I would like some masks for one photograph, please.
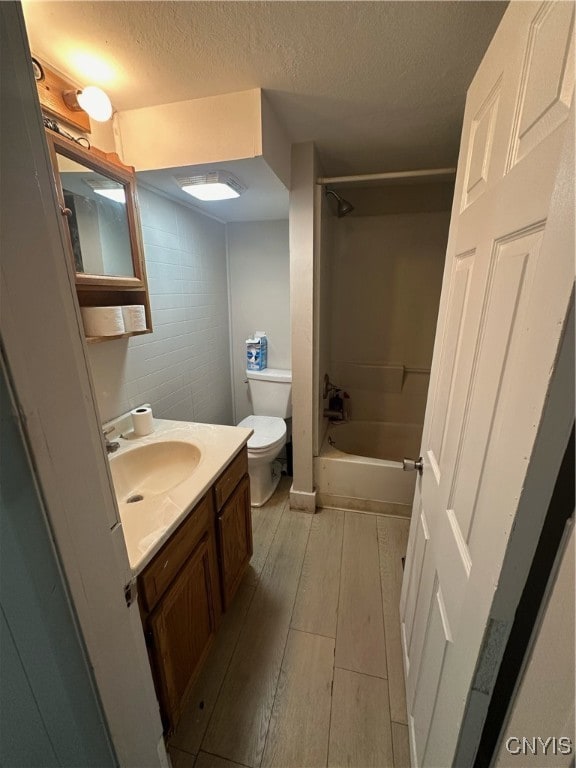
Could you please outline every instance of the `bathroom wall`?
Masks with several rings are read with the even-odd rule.
[[[351,394],[351,417],[355,419],[411,423],[423,423],[450,216],[452,184],[432,184],[412,186],[341,190],[342,195],[355,205],[355,213],[337,220],[332,259],[331,374],[335,382]]]
[[[246,364],[245,341],[257,330],[265,331],[268,336],[268,367],[291,368],[289,228],[287,220],[273,221],[230,223],[227,226],[230,297],[230,331],[233,367],[233,390],[235,419],[236,423],[253,412],[246,383]]]
[[[152,334],[88,346],[93,379],[102,421],[106,421],[144,402],[150,402],[157,417],[227,424],[232,424],[232,399],[230,381],[230,360],[225,225],[139,186],[142,230],[154,329]]]
[[[304,510],[311,513],[315,511],[316,497],[313,472],[314,435],[315,431],[314,354],[315,252],[319,211],[315,209],[316,183],[321,168],[313,142],[292,144],[291,167],[291,185],[289,199],[291,320],[292,352],[292,398],[293,406],[292,429],[293,455],[293,482],[290,492],[290,504],[292,508]]]

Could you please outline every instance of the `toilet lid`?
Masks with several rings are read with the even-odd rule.
[[[238,425],[239,426],[251,429],[254,431],[247,444],[250,450],[255,450],[267,448],[273,445],[284,438],[286,434],[286,423],[282,418],[269,416],[252,416],[245,417]]]

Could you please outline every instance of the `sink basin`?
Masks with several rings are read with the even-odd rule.
[[[129,503],[139,501],[146,497],[166,493],[190,477],[200,462],[202,455],[201,451],[196,445],[181,441],[163,441],[142,445],[110,458],[111,473],[117,498],[120,503]]]

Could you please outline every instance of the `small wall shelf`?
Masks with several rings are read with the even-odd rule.
[[[63,227],[69,247],[70,259],[74,267],[77,296],[80,307],[100,307],[140,305],[145,308],[146,330],[107,336],[88,337],[86,342],[91,344],[153,332],[151,311],[143,250],[134,168],[124,165],[115,153],[104,153],[93,146],[89,149],[47,128],[46,135],[50,149],[56,187],[61,207]],[[108,187],[122,191],[121,200],[93,193],[106,191]]]
[[[121,334],[105,336],[89,336],[85,337],[88,344],[95,344],[100,343],[106,341],[127,338],[134,336],[149,334],[153,331],[147,329],[145,330],[128,332]]]

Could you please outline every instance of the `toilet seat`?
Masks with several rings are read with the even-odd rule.
[[[286,436],[286,424],[283,418],[270,416],[256,416],[252,415],[243,419],[237,426],[248,428],[253,430],[253,434],[248,441],[247,447],[249,452],[256,454],[284,444]]]

